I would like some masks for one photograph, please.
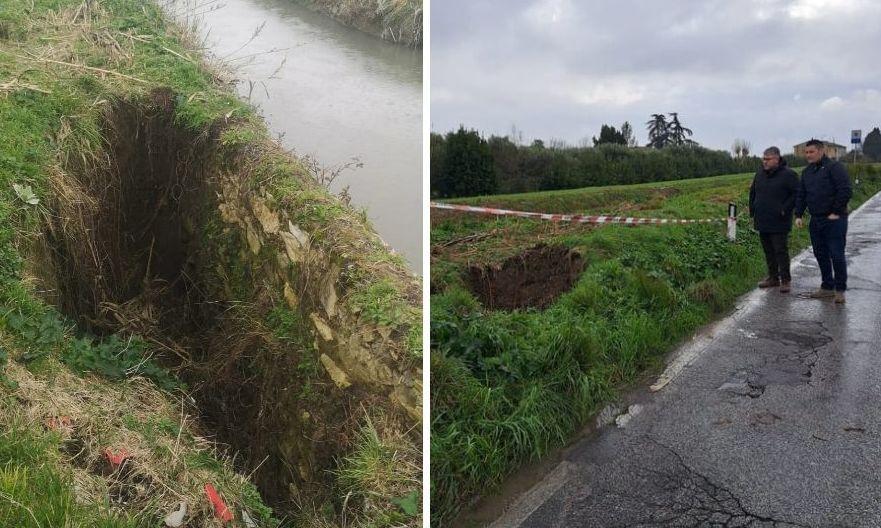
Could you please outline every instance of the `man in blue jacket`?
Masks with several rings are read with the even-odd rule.
[[[805,156],[809,164],[802,172],[801,179],[796,198],[795,214],[797,227],[801,228],[803,224],[802,216],[807,208],[811,215],[809,230],[814,253],[820,269],[822,278],[821,288],[809,294],[814,298],[834,298],[836,303],[844,303],[847,280],[845,249],[848,220],[848,202],[852,196],[851,183],[845,165],[826,157],[824,144],[820,140],[812,139],[806,143]]]
[[[792,215],[799,183],[797,174],[788,167],[785,159],[781,157],[779,148],[772,146],[763,151],[762,166],[755,175],[750,188],[749,201],[749,212],[754,221],[756,229],[759,233],[768,269],[768,277],[757,285],[761,288],[780,287],[780,292],[784,293],[789,292],[791,279],[788,240],[792,225]]]

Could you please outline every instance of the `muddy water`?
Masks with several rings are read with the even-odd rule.
[[[368,217],[383,239],[409,262],[413,270],[421,273],[422,52],[391,44],[346,27],[291,0],[177,0],[167,7],[179,18],[195,20],[210,52],[235,71],[239,93],[259,106],[273,132],[282,135],[283,144],[300,155],[309,155],[322,167],[349,166],[355,157],[361,165],[344,169],[330,187],[337,192],[348,185],[352,206],[366,209]]]

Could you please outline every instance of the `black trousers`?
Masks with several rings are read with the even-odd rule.
[[[790,268],[790,262],[788,246],[788,241],[789,233],[767,233],[761,232],[760,237],[766,260],[768,269],[768,276],[772,279],[777,279],[783,281],[791,281]]]

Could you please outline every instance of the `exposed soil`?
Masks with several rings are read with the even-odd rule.
[[[115,333],[136,334],[155,345],[158,360],[186,381],[199,408],[202,433],[228,445],[240,471],[250,474],[266,502],[281,512],[291,511],[292,502],[309,499],[316,486],[326,486],[331,474],[319,469],[331,467],[340,445],[346,445],[345,425],[351,421],[346,407],[330,397],[332,384],[314,383],[310,395],[313,413],[308,427],[298,427],[300,413],[288,403],[305,375],[297,370],[300,354],[315,354],[311,348],[300,350],[279,343],[263,325],[242,319],[233,306],[244,301],[258,314],[272,308],[270,298],[230,299],[222,295],[223,288],[211,274],[218,266],[215,248],[206,247],[203,226],[216,206],[212,146],[216,131],[189,131],[174,123],[174,96],[169,90],[155,90],[146,106],[118,101],[107,114],[104,132],[106,159],[99,162],[74,159],[65,168],[65,175],[56,179],[46,233],[51,264],[43,265],[49,300],[79,325],[79,329],[101,336]],[[131,501],[141,483],[119,489],[116,500]],[[78,445],[68,446],[74,459]],[[259,274],[261,270],[243,270],[247,274]],[[297,431],[295,443],[289,431]],[[290,467],[292,458],[300,467]]]
[[[471,266],[467,271],[467,282],[472,291],[487,308],[508,310],[528,307],[545,308],[561,295],[570,289],[584,268],[584,261],[578,253],[563,246],[539,245],[520,254],[507,259],[499,265],[483,266]]]
[[[173,125],[173,95],[165,89],[152,93],[152,104],[147,109],[120,102],[108,113],[104,132],[108,158],[98,166],[67,167],[74,177],[55,181],[56,213],[49,226],[47,235],[53,254],[59,293],[56,303],[62,311],[79,322],[81,326],[99,335],[115,332],[123,328],[146,333],[162,327],[162,335],[183,338],[210,326],[215,315],[203,301],[197,282],[196,261],[200,241],[196,229],[211,198],[205,184],[205,138]]]

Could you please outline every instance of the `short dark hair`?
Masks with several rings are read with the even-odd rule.
[[[775,155],[782,158],[781,153],[779,148],[775,146],[771,146],[767,148],[766,148],[763,153],[765,155]]]
[[[824,142],[820,140],[813,138],[806,142],[805,147],[810,147],[812,146],[817,148],[820,149],[824,148],[825,146]]]

